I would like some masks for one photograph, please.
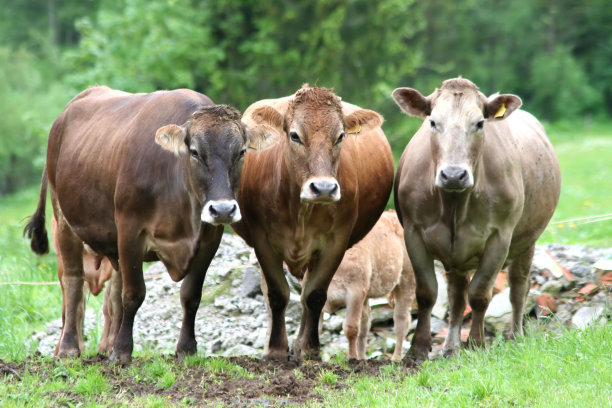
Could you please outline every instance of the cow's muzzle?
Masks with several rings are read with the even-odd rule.
[[[436,185],[446,191],[451,192],[461,192],[473,186],[473,177],[470,170],[460,166],[446,166],[439,169],[436,179]]]
[[[304,183],[300,195],[300,200],[318,203],[329,203],[338,201],[341,197],[340,187],[336,179],[332,177],[314,177],[316,178],[311,178]]]
[[[236,200],[216,200],[214,201],[208,201],[203,208],[201,215],[201,221],[215,225],[228,224],[240,221],[241,217],[239,206]]]

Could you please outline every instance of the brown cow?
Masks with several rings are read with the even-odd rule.
[[[560,172],[557,158],[541,124],[529,113],[519,110],[521,99],[513,94],[494,95],[487,99],[472,82],[462,78],[446,80],[440,88],[427,98],[411,88],[398,88],[393,93],[394,100],[405,113],[426,119],[423,124],[406,147],[398,167],[394,193],[397,212],[403,226],[407,248],[415,271],[418,308],[418,323],[411,347],[405,358],[408,364],[419,363],[426,359],[431,348],[430,315],[438,292],[433,259],[441,260],[447,272],[449,299],[450,327],[443,347],[446,356],[456,353],[460,345],[460,329],[467,298],[472,309],[473,320],[468,342],[484,346],[484,318],[497,272],[508,264],[513,314],[513,335],[522,334],[522,318],[535,242],[545,228],[555,209],[560,194]]]
[[[105,283],[110,279],[114,271],[112,265],[108,259],[99,256],[86,247],[83,248],[83,265],[84,275],[83,300],[79,305],[76,313],[77,333],[77,340],[81,351],[85,349],[82,334],[82,325],[85,308],[85,300],[84,295],[88,289],[95,297],[104,289]],[[58,276],[62,292],[62,331],[65,323],[66,297],[62,280],[64,267],[59,253],[56,230],[57,230],[57,222],[54,216],[52,216],[51,225],[51,233],[53,240],[53,246],[57,252]],[[110,315],[107,317],[105,312],[105,322],[104,331],[99,344],[98,351],[102,353],[106,353],[110,327]],[[110,284],[105,293],[105,299],[109,296],[110,290]],[[54,355],[58,354],[60,342],[57,343]]]
[[[415,283],[414,275],[404,243],[402,227],[394,211],[386,211],[381,217],[369,233],[359,242],[345,252],[342,262],[338,268],[328,288],[326,301],[323,312],[332,313],[346,304],[346,315],[343,327],[344,332],[349,342],[348,357],[362,360],[366,358],[367,337],[370,329],[370,307],[367,299],[391,295],[394,305],[394,330],[396,337],[396,342],[392,360],[397,361],[401,360],[403,342],[410,327],[412,302],[414,297]]]
[[[283,272],[283,260],[293,275],[303,279],[301,326],[293,350],[296,360],[308,356],[317,357],[319,347],[318,324],[329,283],[347,248],[361,239],[372,227],[384,209],[392,187],[393,163],[390,147],[380,127],[383,118],[375,112],[343,103],[329,90],[304,86],[292,97],[247,109],[243,119],[252,131],[267,138],[275,135],[279,141],[268,149],[247,154],[238,195],[243,220],[231,226],[254,249],[263,271],[262,287],[268,308],[269,318],[268,336],[263,358],[286,358],[288,351],[284,314],[289,298],[289,288]]]
[[[83,272],[82,254],[85,243],[97,254],[108,258],[116,269],[121,271],[123,308],[120,328],[115,338],[111,360],[126,364],[130,361],[133,347],[132,328],[135,315],[145,296],[142,261],[162,260],[174,281],[184,280],[181,289],[183,322],[176,353],[195,353],[197,346],[194,333],[194,323],[206,271],[218,247],[225,225],[240,219],[240,212],[235,198],[248,138],[238,110],[225,105],[214,105],[208,97],[190,90],[161,91],[148,94],[131,94],[104,87],[92,87],[77,95],[53,124],[49,138],[46,167],[43,175],[38,208],[23,232],[32,238],[31,246],[36,253],[44,253],[48,248],[44,219],[47,184],[47,176],[54,213],[58,223],[58,242],[64,268],[63,282],[66,294],[66,321],[58,353],[59,357],[79,355],[75,312],[82,298]]]

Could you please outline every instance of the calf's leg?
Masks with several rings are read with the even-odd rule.
[[[366,360],[366,352],[368,341],[368,336],[370,329],[371,323],[370,314],[371,310],[369,304],[368,298],[365,296],[361,309],[359,333],[357,341],[358,360]]]
[[[343,330],[348,342],[348,359],[359,359],[359,348],[357,342],[358,337],[360,334],[360,322],[362,318],[362,312],[365,295],[362,293],[355,293],[355,291],[347,291],[346,308],[346,316],[343,323]]]
[[[414,296],[414,278],[412,274],[412,270],[410,270],[410,277],[406,278],[403,276],[398,286],[395,287],[393,291],[393,297],[395,302],[394,311],[394,329],[396,340],[392,361],[400,361],[402,358],[402,351],[403,343],[409,330],[411,322],[411,309]]]

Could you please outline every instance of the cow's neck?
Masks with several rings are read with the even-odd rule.
[[[441,220],[449,227],[451,246],[453,248],[458,238],[457,230],[467,218],[467,211],[472,193],[471,190],[459,193],[450,192],[439,191],[442,205],[441,212]]]

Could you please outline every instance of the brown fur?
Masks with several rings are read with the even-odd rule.
[[[242,221],[233,225],[234,230],[250,245],[254,247],[265,277],[262,285],[269,312],[268,340],[264,352],[266,357],[286,357],[288,349],[284,318],[289,292],[283,272],[283,261],[287,264],[292,274],[305,280],[302,298],[303,311],[300,331],[293,350],[296,358],[317,355],[319,346],[318,327],[320,312],[325,302],[327,287],[346,249],[360,240],[372,227],[382,212],[388,199],[393,177],[393,162],[389,145],[380,127],[382,120],[376,113],[343,103],[327,89],[305,87],[290,97],[256,102],[246,110],[243,119],[249,129],[265,127],[277,142],[265,150],[247,154],[238,197],[243,217]],[[370,116],[377,119],[366,122],[359,134],[349,135],[346,128],[347,117],[360,112],[371,112]],[[323,201],[312,198],[313,186],[321,180],[336,184],[340,188],[328,190],[329,194]],[[283,119],[283,127],[278,126],[277,116],[262,113],[269,108],[276,110]],[[288,132],[298,132],[299,141],[292,141]],[[342,143],[338,143],[341,132],[345,133]]]
[[[122,287],[114,293],[122,293],[121,319],[112,319],[116,330],[111,359],[126,365],[130,360],[133,346],[132,327],[135,314],[144,298],[145,290],[141,262],[159,259],[165,264],[173,280],[185,279],[181,288],[181,300],[184,314],[183,325],[177,346],[177,353],[194,353],[196,349],[193,326],[206,270],[220,242],[224,226],[200,221],[210,214],[202,212],[211,203],[232,203],[242,167],[241,152],[249,142],[237,111],[227,106],[210,107],[213,103],[208,97],[190,90],[161,91],[149,94],[130,94],[101,86],[90,88],[75,97],[53,124],[49,137],[46,165],[38,208],[25,232],[44,230],[44,217],[39,216],[40,208],[44,209],[47,179],[57,225],[57,243],[63,267],[62,281],[65,299],[65,324],[57,353],[60,357],[78,355],[77,311],[83,295],[83,251],[85,242],[97,255],[107,258],[121,273]],[[157,138],[155,133],[163,128],[183,130]]]
[[[383,213],[379,220],[366,237],[345,252],[343,259],[330,284],[327,293],[327,301],[323,310],[329,314],[346,305],[346,316],[343,326],[344,332],[349,342],[348,357],[361,360],[366,358],[367,337],[370,326],[370,308],[367,299],[388,296],[394,309],[394,327],[396,342],[392,360],[399,361],[402,357],[402,345],[410,326],[411,317],[410,313],[415,291],[414,275],[403,239],[403,230],[394,211],[388,211]]]
[[[468,342],[484,346],[484,315],[491,297],[491,289],[498,271],[508,264],[513,312],[512,336],[522,333],[522,314],[528,287],[528,277],[536,240],[544,230],[556,207],[560,190],[560,172],[557,158],[541,124],[533,116],[519,109],[522,100],[514,95],[494,95],[488,99],[468,80],[460,78],[445,81],[441,88],[427,98],[411,88],[398,88],[392,93],[396,103],[407,113],[426,119],[406,148],[399,162],[394,192],[397,212],[403,226],[407,248],[414,268],[417,283],[418,323],[406,360],[417,364],[426,359],[431,347],[430,314],[436,298],[437,286],[432,260],[437,259],[444,263],[448,279],[450,326],[444,347],[445,356],[456,353],[460,345],[460,328],[467,299],[471,305],[473,320]]]

